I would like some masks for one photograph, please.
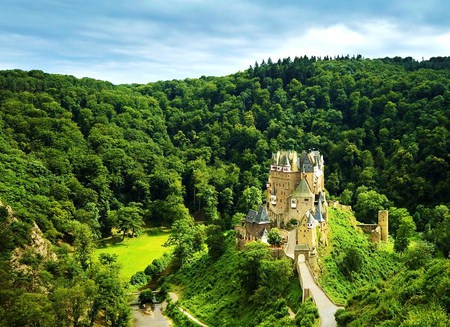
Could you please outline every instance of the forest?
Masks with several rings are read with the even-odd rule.
[[[415,238],[434,256],[448,262],[450,231],[450,133],[450,57],[440,57],[420,62],[410,58],[365,59],[360,56],[352,57],[320,58],[304,56],[256,63],[246,70],[228,76],[154,82],[147,84],[114,85],[108,82],[42,72],[14,70],[0,71],[0,251],[0,326],[85,326],[100,322],[112,326],[125,326],[129,318],[124,286],[119,283],[114,258],[106,257],[95,263],[90,256],[97,241],[119,230],[125,238],[138,235],[143,226],[174,226],[171,241],[175,248],[174,256],[179,266],[189,262],[206,238],[211,243],[217,235],[194,222],[202,222],[222,231],[230,230],[252,206],[262,203],[271,153],[281,149],[292,150],[319,149],[325,160],[327,197],[352,206],[359,222],[374,223],[378,209],[390,209],[390,232],[397,253],[403,253]],[[52,245],[58,264],[48,255],[31,253],[27,247],[37,229]],[[14,257],[28,269],[13,268]],[[352,321],[347,314],[341,321]],[[32,319],[40,317],[37,324]]]

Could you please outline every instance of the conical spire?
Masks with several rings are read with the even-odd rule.
[[[320,197],[319,196],[318,206],[317,204],[316,210],[314,216],[315,219],[320,223],[325,221],[323,217],[322,202]]]

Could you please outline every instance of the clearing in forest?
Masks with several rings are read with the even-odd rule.
[[[145,230],[140,236],[132,238],[127,238],[123,241],[118,241],[122,239],[121,235],[116,237],[114,236],[110,239],[106,240],[105,247],[98,248],[94,253],[94,257],[96,260],[101,253],[117,254],[118,256],[117,262],[122,266],[120,276],[123,281],[129,281],[132,275],[138,271],[142,271],[155,259],[160,257],[166,252],[170,252],[172,248],[163,246],[170,234],[170,232],[166,230],[152,230]]]

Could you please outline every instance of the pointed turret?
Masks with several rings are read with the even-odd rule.
[[[315,219],[320,223],[325,222],[325,220],[323,216],[322,203],[322,202],[319,196],[319,199],[314,216]]]
[[[310,229],[315,227],[316,223],[315,222],[314,217],[311,213],[310,210],[308,210],[305,215],[306,215],[307,223],[307,227],[310,228]]]

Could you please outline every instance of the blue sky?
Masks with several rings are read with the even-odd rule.
[[[160,80],[195,78],[205,75],[221,76],[244,70],[257,61],[307,55],[328,56],[360,54],[368,59],[390,56],[411,56],[418,59],[450,55],[450,0],[371,1],[279,0],[254,1],[166,0],[0,0],[0,69],[38,69],[48,72],[91,77],[117,83],[145,83]]]

